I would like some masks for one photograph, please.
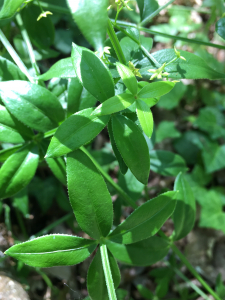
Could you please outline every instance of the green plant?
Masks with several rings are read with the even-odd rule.
[[[21,51],[20,44],[24,42],[30,57],[29,65],[32,69],[32,74],[12,47],[2,31],[0,31],[1,40],[17,66],[7,59],[0,57],[1,130],[0,135],[2,142],[15,144],[16,146],[0,151],[0,159],[4,163],[0,170],[0,199],[13,197],[28,185],[35,173],[39,163],[46,162],[54,175],[64,185],[68,184],[69,198],[78,224],[91,239],[56,234],[40,237],[27,242],[15,245],[7,250],[6,254],[34,267],[47,267],[78,264],[97,250],[88,272],[87,286],[91,299],[113,299],[117,298],[115,290],[120,282],[120,272],[115,259],[126,264],[141,266],[150,265],[162,259],[171,248],[205,288],[216,299],[221,299],[200,276],[175,246],[174,242],[184,237],[192,230],[195,220],[195,200],[188,178],[185,174],[187,168],[185,160],[179,155],[163,150],[153,150],[153,131],[154,123],[151,108],[158,103],[159,98],[176,90],[180,79],[224,79],[225,75],[208,66],[204,60],[195,54],[175,49],[166,49],[150,54],[153,42],[151,38],[142,36],[139,31],[152,32],[143,27],[159,12],[174,1],[169,1],[164,7],[158,7],[155,0],[143,6],[143,1],[137,1],[141,18],[139,25],[117,21],[121,8],[130,9],[128,1],[116,1],[117,11],[114,21],[110,20],[107,13],[108,1],[67,1],[71,13],[78,27],[96,52],[73,43],[71,57],[60,60],[41,76],[36,61],[37,55],[46,55],[55,56],[49,49],[54,40],[54,27],[43,8],[67,12],[67,9],[37,1],[9,1],[5,0],[0,14],[1,22],[16,15],[17,24],[21,31],[22,38],[18,37],[15,44]],[[136,201],[121,189],[96,161],[87,148],[91,141],[107,126],[113,150],[122,174],[132,177],[136,184],[142,190],[148,181],[150,169],[164,176],[176,176],[174,191],[167,191],[137,207]],[[115,188],[126,205],[130,205],[135,210],[123,223],[113,225],[113,204],[103,177]],[[159,229],[171,215],[174,223],[174,233],[168,238]],[[218,128],[205,127],[201,119],[195,123],[213,136],[218,138]],[[68,79],[69,84],[65,89],[63,81],[57,81],[58,87],[53,83],[46,88],[44,82],[54,78]],[[87,107],[82,107],[82,93],[84,89],[88,99]],[[67,91],[66,105],[58,89]],[[37,19],[41,20],[37,27],[29,25]],[[204,119],[204,115],[213,112],[203,111],[200,117]],[[32,42],[38,49],[39,53],[34,53]],[[106,31],[110,37],[105,41]],[[200,41],[193,41],[200,44],[208,44]],[[214,149],[218,145],[208,145]],[[102,103],[95,108],[97,101]],[[36,6],[41,4],[41,10]],[[224,146],[219,149],[224,152]],[[169,276],[165,276],[166,283]],[[216,47],[223,46],[210,44]]]

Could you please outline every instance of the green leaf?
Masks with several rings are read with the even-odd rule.
[[[102,177],[88,156],[82,150],[76,150],[68,155],[67,160],[67,168],[68,188],[70,201],[76,217],[76,219],[82,229],[93,238],[98,239],[101,237],[107,236],[111,228],[113,219],[113,215],[112,200],[105,183]]]
[[[154,172],[160,174],[164,176],[176,176],[181,172],[185,172],[187,171],[187,167],[185,162],[183,158],[180,156],[169,151],[160,150],[156,150],[154,151],[150,151],[151,164],[150,169]]]
[[[224,39],[225,39],[225,17],[224,17],[220,19],[219,19],[216,24],[216,31],[218,35]]]
[[[148,106],[145,102],[141,100],[137,100],[136,102],[137,112],[138,118],[142,128],[145,134],[150,138],[151,138],[153,131],[154,122],[152,113]]]
[[[104,102],[96,108],[92,114],[92,115],[96,115],[99,116],[112,114],[123,110],[130,106],[131,105],[135,102],[135,99],[133,95],[125,93],[124,93],[112,97]]]
[[[7,250],[5,253],[6,254],[23,262],[28,265],[35,267],[46,267],[61,266],[74,265],[79,263],[83,261],[90,256],[97,246],[96,241],[84,239],[76,236],[65,235],[59,234],[53,234],[38,238],[19,244],[15,245]]]
[[[66,177],[66,165],[64,159],[60,157],[56,158],[46,158],[46,161],[49,167],[55,176],[61,183],[65,185],[67,184]]]
[[[175,210],[173,214],[173,218],[175,230],[175,235],[173,239],[176,240],[182,239],[184,237],[193,229],[195,221],[196,213],[196,208],[194,194],[193,196],[192,190],[189,184],[185,179],[183,174],[181,173],[180,172],[175,181],[174,188],[175,191],[178,191],[177,200],[177,204]]]
[[[109,116],[104,116],[100,117],[90,116],[94,109],[92,108],[88,108],[77,113],[71,116],[60,125],[56,132],[51,141],[47,152],[46,157],[55,157],[64,155],[74,150],[75,150],[89,142],[97,136],[100,132],[105,127],[109,120]]]
[[[67,109],[67,117],[79,111],[79,108],[81,100],[81,96],[83,89],[83,87],[77,77],[76,77],[68,80],[68,90]]]
[[[99,248],[94,258],[91,263],[88,271],[87,280],[87,284],[88,292],[92,300],[103,300],[107,299],[107,295],[108,295],[104,272],[103,269],[101,256]],[[108,255],[110,267],[114,284],[114,286],[116,289],[119,285],[121,278],[119,269],[116,261],[112,254],[108,251]]]
[[[0,105],[0,140],[1,142],[16,143],[22,143],[24,142],[24,138],[22,136],[18,131],[18,129],[24,126],[25,130],[27,130],[27,128],[21,123],[14,118],[7,110],[4,106]],[[19,126],[20,126],[19,128],[18,127]]]
[[[10,156],[3,165],[0,170],[0,199],[8,198],[12,196],[24,188],[30,181],[33,177],[37,168],[38,164],[39,157],[35,150],[29,150],[30,146],[26,146]]]
[[[90,92],[93,96],[101,102],[103,102],[108,99],[114,96],[114,84],[112,76],[109,70],[102,61],[102,60],[89,50],[76,46],[78,45],[72,44],[72,62],[77,76],[82,83],[86,90]]]
[[[225,166],[225,159],[224,161],[225,153],[225,145],[221,145],[221,146],[216,143],[212,143],[208,145],[207,145],[203,148],[202,155],[204,166],[207,173],[211,173],[224,168]]]
[[[27,78],[24,74],[15,64],[8,60],[2,57],[0,57],[0,81],[17,80],[27,80]]]
[[[173,63],[172,63],[165,67],[165,72],[169,73],[168,77],[175,79],[203,79],[203,78],[212,80],[225,78],[225,75],[216,71],[208,66],[206,62],[200,57],[194,54],[185,51],[179,50],[181,54],[186,60],[186,61],[180,59]],[[163,49],[152,54],[155,59],[157,60],[160,65],[162,65],[169,62],[176,57],[173,49]],[[144,58],[143,60],[139,62],[136,66],[137,68],[141,68],[140,71],[141,75],[145,78],[149,80],[150,74],[147,70],[157,68],[154,63],[150,62],[148,58]]]
[[[3,162],[10,156],[18,150],[24,145],[21,144],[19,145],[17,145],[6,149],[0,150],[0,162]]]
[[[27,188],[26,188],[22,190],[13,197],[13,206],[20,210],[24,217],[27,218],[29,215],[29,200],[28,195]]]
[[[161,121],[156,130],[156,143],[160,143],[162,141],[167,138],[177,138],[181,136],[181,134],[175,127],[175,122],[167,121]]]
[[[15,117],[26,125],[30,127],[39,131],[44,132],[52,129],[58,126],[58,123],[64,119],[64,112],[62,107],[56,96],[43,87],[24,81],[15,80],[15,81],[0,82],[0,93],[2,100],[7,108]]]
[[[150,160],[148,148],[146,141],[143,135],[137,125],[129,119],[121,115],[112,117],[112,126],[113,134],[116,144],[121,155],[124,161],[128,167],[137,179],[144,184],[147,184],[149,175],[150,167]]]
[[[71,0],[67,0],[67,2],[73,17],[79,28],[85,37],[92,46],[97,50],[102,50],[106,35],[108,17],[107,12],[107,8],[109,4],[107,0],[98,0],[92,1],[86,0],[82,0],[75,1]]]
[[[152,98],[159,97],[170,92],[173,88],[175,85],[175,83],[167,81],[162,81],[160,82],[156,82],[150,83],[144,86],[138,94],[138,97],[145,101],[145,98]]]
[[[48,48],[53,44],[55,36],[55,32],[53,23],[52,22],[50,17],[45,18],[45,17],[41,18],[38,22],[37,19],[41,13],[41,11],[39,7],[34,5],[27,5],[22,11],[21,13],[24,24],[30,38],[32,42],[37,48],[44,49]]]
[[[128,244],[134,243],[150,237],[157,233],[157,232],[174,211],[176,204],[177,192],[172,191],[159,195],[159,196],[148,201],[136,209],[132,214],[128,216],[126,220],[117,227],[109,236],[110,240],[114,241],[119,243]]]
[[[110,139],[113,151],[119,164],[120,170],[122,174],[126,174],[126,173],[128,169],[128,168],[125,163],[116,145],[115,140],[113,134],[112,125],[112,121],[110,120],[108,124],[108,132]]]
[[[152,237],[139,242],[128,245],[120,244],[107,240],[106,243],[108,248],[112,253],[116,259],[123,263],[136,266],[148,266],[153,264],[162,259],[166,256],[170,248],[170,244],[167,240],[156,236]]]
[[[137,82],[136,78],[130,69],[126,66],[122,64],[117,62],[116,64],[117,70],[125,85],[131,93],[135,96],[137,94],[138,88]]]
[[[45,81],[46,81],[53,78],[71,78],[76,77],[76,76],[72,62],[71,58],[70,57],[68,58],[62,59],[58,61],[45,73],[39,76],[38,75],[38,79]]]
[[[15,13],[16,13],[18,8],[24,3],[24,0],[4,0],[4,3],[2,8],[0,12],[0,19],[5,19],[13,17]]]
[[[141,19],[142,20],[151,15],[154,11],[158,9],[159,5],[157,1],[155,0],[137,0],[137,3],[140,11]]]

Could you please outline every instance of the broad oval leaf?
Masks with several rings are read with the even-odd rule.
[[[152,113],[149,107],[146,103],[141,100],[137,100],[136,103],[137,113],[139,121],[144,132],[150,139],[151,137],[153,132],[153,128],[154,124],[153,117]]]
[[[121,115],[119,115],[112,118],[112,125],[113,135],[118,149],[124,161],[128,167],[137,179],[144,184],[147,184],[150,170],[150,160],[148,147],[145,139],[142,133],[136,124],[129,119]]]
[[[163,259],[167,254],[170,248],[169,241],[160,237],[154,236],[149,238],[142,241],[127,245],[115,243],[111,241],[106,241],[107,246],[109,250],[110,250],[117,260],[123,263],[136,266],[148,266],[154,264],[159,261]]]
[[[67,184],[66,175],[66,165],[64,159],[60,157],[56,158],[46,158],[46,161],[49,167],[55,176],[61,183],[65,185]]]
[[[185,160],[180,156],[169,151],[159,150],[153,150],[151,151],[150,152],[151,164],[150,169],[154,172],[160,174],[164,176],[176,176],[181,172],[186,172],[187,168]]]
[[[216,31],[218,35],[224,39],[225,39],[225,17],[224,17],[220,19],[219,19],[216,24]]]
[[[36,149],[32,150],[28,149],[32,146],[26,146],[21,149],[10,156],[5,162],[2,166],[0,170],[0,199],[8,198],[12,196],[24,188],[30,181],[33,177],[36,171],[38,164],[39,156],[36,152]]]
[[[83,261],[90,256],[97,246],[96,241],[86,239],[75,236],[66,235],[60,234],[53,234],[41,237],[19,244],[17,244],[8,249],[5,253],[6,254],[23,262],[28,265],[35,267],[44,267],[63,266],[74,265],[79,263]]]
[[[133,95],[125,93],[111,97],[100,105],[93,111],[92,115],[96,115],[99,116],[112,114],[123,110],[127,108],[134,103],[136,99],[135,99]]]
[[[15,80],[15,81],[0,82],[0,94],[1,98],[7,108],[15,117],[26,125],[41,132],[45,132],[54,128],[58,126],[58,123],[64,119],[64,112],[62,107],[57,97],[53,95],[50,91],[41,86],[24,81]]]
[[[140,11],[141,19],[142,20],[146,18],[151,15],[154,11],[158,9],[159,5],[157,1],[155,0],[150,0],[152,1],[146,0],[137,0],[137,3]]]
[[[122,174],[126,174],[126,173],[128,169],[128,168],[125,163],[116,145],[115,140],[113,135],[112,124],[112,120],[110,120],[108,124],[108,131],[112,147],[114,153],[119,164],[120,170]]]
[[[144,98],[154,98],[159,97],[170,92],[173,88],[175,85],[175,83],[173,82],[166,81],[162,81],[160,82],[156,82],[150,83],[146,85],[139,91],[138,96],[138,97],[143,98],[143,102],[144,100]]]
[[[76,76],[72,62],[71,58],[70,57],[68,58],[62,59],[58,61],[45,73],[39,76],[38,75],[38,79],[45,81],[46,81],[53,78],[71,78],[76,77]]]
[[[39,7],[34,5],[27,5],[21,12],[24,24],[30,38],[33,43],[37,48],[44,49],[48,48],[53,44],[55,36],[55,32],[53,23],[52,22],[50,17],[44,18],[46,17],[42,17],[38,22],[37,19],[41,13],[41,11]]]
[[[15,13],[16,13],[18,9],[24,2],[24,0],[4,0],[4,3],[2,8],[0,12],[0,19],[5,19],[13,17]]]
[[[185,61],[180,59],[173,63],[172,63],[165,67],[165,72],[169,73],[168,77],[175,79],[203,79],[203,78],[212,80],[217,79],[221,79],[225,78],[225,74],[220,73],[213,69],[209,67],[205,61],[200,57],[194,54],[185,51],[179,50],[181,55],[187,60]],[[158,61],[158,63],[162,65],[169,62],[176,57],[173,49],[163,49],[152,54],[154,58]],[[136,68],[141,68],[140,71],[141,74],[144,78],[149,79],[151,73],[148,72],[149,69],[158,69],[152,62],[150,62],[148,58],[145,58],[137,64]]]
[[[101,102],[103,102],[108,99],[114,96],[114,84],[112,76],[109,70],[101,60],[101,59],[92,52],[83,48],[77,46],[73,43],[72,50],[72,60],[77,76],[80,80],[85,88],[97,99]]]
[[[107,27],[108,16],[107,14],[108,0],[91,0],[93,1],[85,0],[76,0],[78,1],[71,0],[67,0],[67,2],[73,17],[79,28],[85,37],[93,47],[97,50],[102,50],[106,35]]]
[[[126,220],[117,227],[109,236],[110,240],[114,241],[118,243],[129,244],[137,242],[148,238],[152,236],[157,233],[157,232],[174,211],[176,204],[177,191],[171,191],[162,194],[157,197],[150,200],[145,203],[136,209],[132,214],[128,216]]]
[[[60,125],[52,139],[48,148],[47,152],[46,157],[56,157],[64,155],[72,151],[77,149],[83,145],[89,142],[97,136],[100,132],[105,127],[109,120],[110,116],[104,116],[100,117],[90,116],[94,109],[92,108],[88,108],[77,113],[71,116]]]
[[[24,74],[15,64],[8,60],[2,57],[0,57],[0,81],[18,80],[27,80],[27,78]]]
[[[113,219],[113,209],[111,197],[108,191],[104,180],[89,157],[81,150],[77,150],[67,155],[67,168],[68,188],[70,201],[77,221],[83,231],[84,231],[93,238],[98,239],[107,236],[111,228]]]
[[[174,188],[175,191],[178,191],[177,200],[177,204],[175,210],[173,214],[173,218],[175,230],[175,235],[173,238],[174,240],[178,240],[183,238],[184,237],[193,229],[195,221],[196,215],[196,208],[195,199],[191,188],[189,184],[185,179],[184,175],[181,172],[177,177],[175,181]]]
[[[117,70],[125,85],[132,94],[135,95],[137,94],[138,87],[136,78],[135,77],[131,70],[126,66],[122,64],[117,62],[116,64]]]
[[[108,296],[106,282],[104,273],[100,251],[100,249],[99,248],[94,258],[91,263],[88,271],[87,280],[87,284],[88,292],[92,300],[103,300],[107,299],[107,294]],[[110,267],[112,275],[114,286],[116,288],[118,287],[121,279],[120,272],[116,261],[110,251],[108,251],[108,255]]]

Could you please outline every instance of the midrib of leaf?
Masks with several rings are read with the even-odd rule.
[[[139,227],[140,226],[141,226],[146,223],[150,220],[156,216],[162,211],[169,205],[172,203],[170,202],[166,205],[156,213],[153,215],[148,219],[137,225],[133,227],[131,228],[133,229],[126,229],[128,230],[121,232],[123,233],[119,233],[114,235],[110,235],[109,237],[115,237],[119,235],[123,235],[122,236],[128,232],[129,232]],[[121,225],[122,227],[123,222]],[[125,219],[124,223],[126,221]],[[120,226],[119,224],[118,228]]]

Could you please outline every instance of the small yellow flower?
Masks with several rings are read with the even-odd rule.
[[[41,18],[46,17],[48,16],[46,15],[52,15],[53,13],[49,11],[45,11],[47,12],[43,12],[38,16],[37,20],[38,22]]]
[[[131,1],[129,0],[124,1],[126,0],[116,0],[115,3],[119,6],[125,7],[129,10],[131,11],[134,9],[131,9],[128,5],[128,3]]]
[[[186,59],[182,56],[181,56],[179,51],[175,48],[175,47],[174,45],[174,50],[177,57],[178,58],[179,58],[186,61]]]
[[[160,78],[165,77],[169,75],[169,73],[165,72],[163,74],[164,68],[165,70],[166,63],[164,63],[160,68],[156,69],[149,69],[148,72],[153,73],[154,73],[150,78],[150,80],[153,80],[155,78],[162,79]]]
[[[141,74],[139,73],[139,69],[135,68],[135,67],[132,62],[129,61],[129,67],[131,71],[132,71],[135,76],[142,78]]]

